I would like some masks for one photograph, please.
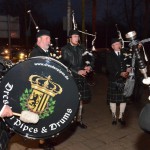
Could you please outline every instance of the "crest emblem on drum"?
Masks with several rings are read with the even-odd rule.
[[[41,77],[41,76],[36,75],[32,75],[29,78],[30,83],[31,81],[31,87],[33,90],[30,96],[28,101],[28,105],[29,109],[33,110],[35,112],[43,112],[45,109],[48,102],[51,97],[55,97],[57,94],[61,94],[62,93],[62,89],[60,85],[56,83],[53,82],[51,76],[49,76],[46,78]]]
[[[31,93],[27,92],[24,93],[28,93],[28,98],[26,104],[28,109],[34,112],[39,114],[46,113],[44,116],[49,116],[49,112],[50,114],[54,111],[54,107],[55,101],[53,99],[57,94],[61,94],[62,92],[62,87],[58,84],[52,81],[52,80],[51,76],[46,77],[42,77],[37,75],[31,75],[29,78],[29,80],[31,84],[31,88],[30,92]]]

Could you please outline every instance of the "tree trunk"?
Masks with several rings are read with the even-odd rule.
[[[147,31],[150,31],[149,28],[149,23],[150,19],[149,21],[150,7],[150,1],[148,0],[144,0],[145,8],[145,12],[143,22],[143,36],[144,38],[147,37],[149,32]]]
[[[85,32],[85,0],[82,0],[82,31]],[[82,34],[82,42],[85,46],[86,41],[85,40],[85,34]]]
[[[95,34],[96,30],[96,0],[92,0],[92,33]]]

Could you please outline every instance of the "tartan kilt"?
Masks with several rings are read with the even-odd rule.
[[[107,94],[107,102],[117,103],[121,103],[126,102],[129,100],[128,98],[124,97],[123,92],[125,91],[117,89],[116,86],[115,82],[113,82],[109,81],[108,85]]]
[[[9,136],[9,132],[5,124],[2,120],[1,118],[0,121],[0,150],[7,150],[8,148],[9,139],[10,137]]]
[[[74,79],[77,85],[80,95],[80,100],[82,100],[84,102],[89,102],[91,99],[91,92],[88,84],[86,78],[83,77],[78,75],[73,75],[74,77]]]

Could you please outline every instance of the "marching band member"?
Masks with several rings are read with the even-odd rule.
[[[85,49],[80,45],[79,44],[80,37],[79,35],[79,31],[77,30],[70,30],[69,35],[69,43],[62,48],[62,63],[63,63],[70,69],[72,73],[76,83],[78,87],[78,89],[81,95],[80,102],[80,104],[77,119],[77,125],[84,129],[88,127],[82,122],[82,118],[83,102],[84,102],[88,103],[86,102],[90,101],[91,97],[91,93],[85,77],[86,77],[87,74],[92,71],[93,63],[95,62],[93,62],[88,66],[87,66],[84,64],[82,55],[85,51]]]
[[[0,107],[0,118],[1,116],[0,123],[0,149],[7,149],[10,137],[11,137],[11,135],[6,126],[4,121],[1,119],[5,117],[9,117],[13,116],[13,113],[11,109],[8,105],[3,105],[1,106]],[[1,63],[0,66],[0,76],[4,75],[3,74],[3,71],[4,67]],[[2,57],[1,60],[3,59]]]
[[[36,35],[37,41],[34,48],[33,49],[30,54],[29,57],[44,56],[50,57],[50,53],[49,50],[48,50],[51,43],[51,36],[49,31],[47,30],[40,30]],[[40,148],[44,148],[46,150],[54,150],[54,148],[51,142],[50,143],[50,139],[45,139],[47,140],[39,140],[39,146]]]
[[[10,117],[14,114],[13,113],[11,109],[8,105],[5,105],[1,107],[0,110],[0,117],[3,117],[1,118],[6,117]],[[0,79],[3,75],[3,70],[7,67],[4,67],[3,62],[4,62],[3,57],[0,56]]]
[[[116,112],[117,106],[118,104],[120,106],[120,110],[118,122],[122,125],[125,125],[126,123],[124,119],[124,114],[126,106],[127,101],[128,99],[124,97],[123,92],[124,87],[124,83],[129,74],[126,64],[126,63],[123,58],[123,53],[121,47],[121,43],[119,39],[112,39],[111,43],[112,51],[109,52],[107,56],[106,62],[106,66],[108,73],[109,76],[108,79],[109,80],[107,94],[107,102],[109,103],[110,109],[112,113],[112,124],[115,125],[117,124],[117,116]]]
[[[51,41],[50,32],[46,30],[40,30],[36,35],[37,41],[34,47],[29,56],[29,57],[42,56],[50,56],[49,49],[48,51],[50,44]]]

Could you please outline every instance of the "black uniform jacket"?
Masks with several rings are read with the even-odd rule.
[[[50,53],[48,52],[46,52],[37,45],[35,45],[35,46],[31,52],[29,56],[30,57],[43,56],[50,56]]]
[[[78,71],[84,69],[85,65],[84,61],[83,63],[83,59],[82,55],[85,51],[85,48],[80,45],[76,46],[73,46],[69,43],[61,49],[62,53],[62,63],[64,63],[72,72],[73,73],[77,74]],[[90,64],[91,67],[93,67],[94,63],[94,58],[93,58]]]
[[[106,68],[108,72],[109,78],[109,80],[113,82],[114,81],[115,81],[119,78],[121,78],[120,75],[121,72],[125,72],[126,70],[126,65],[123,59],[123,57],[122,52],[120,56],[120,57],[116,55],[116,54],[113,50],[109,52],[108,51],[106,62]]]

